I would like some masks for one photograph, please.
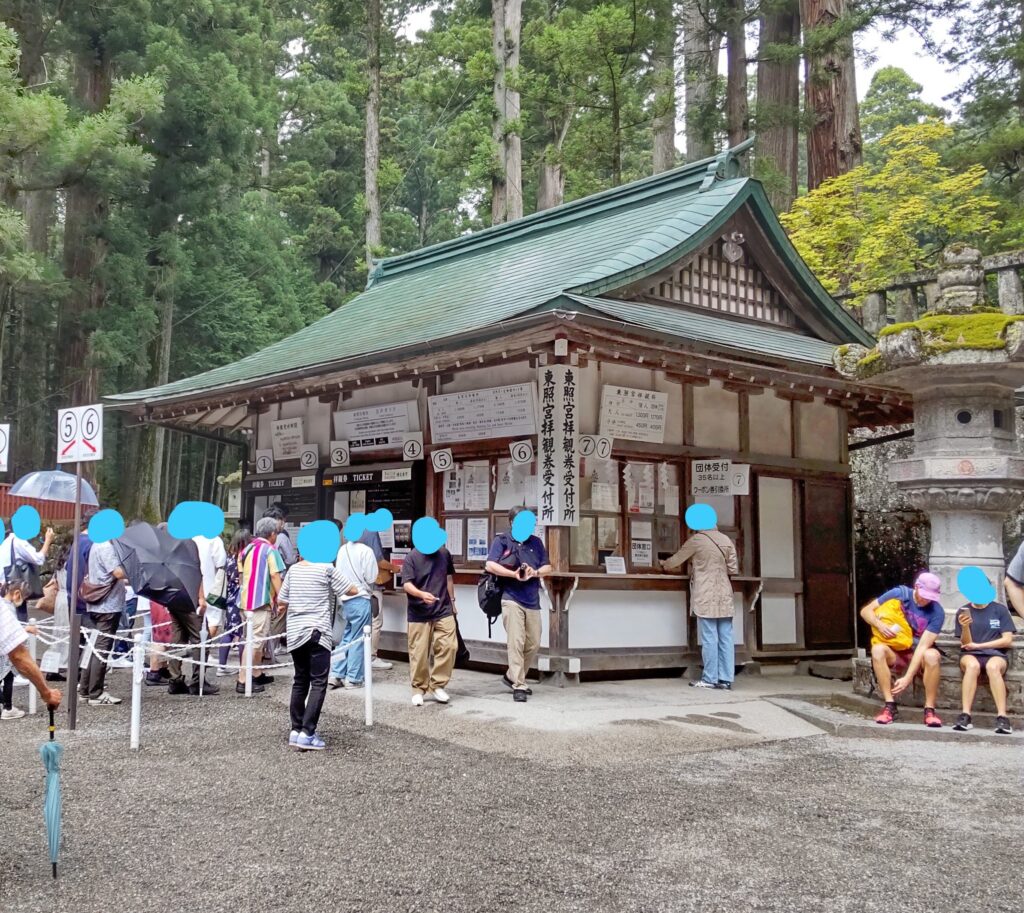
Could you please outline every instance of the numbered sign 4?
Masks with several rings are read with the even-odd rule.
[[[534,458],[534,447],[531,440],[522,440],[513,442],[509,445],[512,462],[516,465],[525,465],[531,463]]]
[[[332,467],[340,467],[349,465],[350,461],[350,450],[348,441],[332,441],[330,446],[331,464]]]
[[[452,451],[449,447],[444,449],[434,450],[431,454],[431,460],[432,466],[435,472],[444,472],[452,469],[454,462]]]
[[[270,448],[263,450],[257,450],[255,456],[255,469],[258,474],[272,473],[274,468],[273,452]]]
[[[411,432],[404,435],[403,446],[403,458],[406,460],[416,460],[423,459],[424,455],[423,435],[422,432]]]
[[[319,452],[316,445],[303,445],[299,453],[300,469],[316,469],[319,465]]]
[[[58,463],[69,463],[101,460],[103,455],[103,405],[98,404],[58,410],[58,438],[57,459]]]

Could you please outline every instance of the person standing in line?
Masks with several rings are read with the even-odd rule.
[[[408,644],[414,707],[424,706],[424,695],[430,693],[438,703],[449,703],[449,695],[445,689],[451,678],[457,647],[455,615],[457,611],[454,594],[454,564],[451,555],[443,545],[432,551],[425,551],[416,545],[405,558],[402,568],[403,588],[407,596]],[[431,518],[420,518],[414,526],[414,544],[417,540],[416,527],[428,520],[437,525]],[[429,660],[433,655],[433,667]]]
[[[344,530],[346,542],[339,548],[335,562],[337,569],[355,586],[351,593],[341,597],[342,607],[341,619],[335,619],[335,627],[341,630],[341,636],[337,641],[339,645],[350,647],[332,664],[330,686],[333,688],[357,689],[363,686],[365,671],[363,649],[357,642],[362,636],[365,625],[371,624],[373,587],[378,573],[378,563],[371,548],[360,540],[362,524],[350,516]]]
[[[254,537],[242,553],[239,562],[241,577],[240,603],[242,611],[251,619],[254,639],[264,638],[270,634],[270,613],[281,587],[285,568],[281,555],[274,546],[278,532],[278,521],[270,517],[262,517],[256,524]],[[252,693],[261,693],[266,685],[275,681],[273,676],[262,672],[252,678]],[[245,695],[245,668],[251,659],[247,648],[245,660],[239,670],[236,693]],[[258,645],[254,652],[258,656],[260,652]],[[253,656],[253,666],[257,662]]]
[[[502,679],[504,686],[512,691],[514,702],[526,702],[532,691],[527,685],[526,676],[535,661],[540,642],[542,627],[540,604],[540,578],[552,571],[543,541],[533,533],[536,525],[536,516],[522,506],[515,506],[507,514],[512,532],[498,534],[492,543],[484,569],[500,578],[502,585],[502,620],[507,636],[508,668]]]
[[[225,567],[226,587],[226,606],[225,611],[227,627],[219,649],[219,662],[217,672],[217,676],[227,676],[232,674],[227,665],[232,647],[237,643],[240,664],[243,656],[245,636],[242,627],[242,615],[240,605],[240,590],[241,586],[238,559],[253,538],[250,531],[243,527],[235,532],[227,548],[227,562]]]
[[[685,519],[693,533],[676,553],[660,563],[664,571],[672,571],[690,562],[690,612],[697,617],[702,647],[703,672],[701,679],[689,682],[692,688],[731,690],[734,682],[735,662],[733,627],[734,604],[731,577],[739,572],[737,553],[732,540],[717,529],[717,515],[710,505],[694,504],[687,509]]]
[[[93,628],[98,632],[90,661],[79,691],[91,706],[109,706],[121,703],[121,699],[110,695],[105,689],[105,678],[107,670],[107,659],[125,603],[126,589],[126,576],[111,541],[93,543],[89,553],[87,581],[98,590],[99,598],[87,603]]]
[[[168,659],[168,669],[170,676],[167,694],[176,695],[189,694],[199,696],[201,677],[206,675],[200,664],[200,644],[203,621],[207,606],[202,578],[194,604],[182,594],[166,606],[171,620],[170,630],[172,642],[178,644],[189,644],[188,654],[192,659],[190,681],[186,683],[182,669],[182,657],[176,652],[170,652]],[[204,680],[202,690],[204,694],[215,694],[219,692],[219,686]],[[193,559],[196,567],[201,567],[200,552],[193,541]]]
[[[206,603],[206,607],[203,619],[207,629],[209,642],[213,642],[222,630],[224,622],[223,602],[225,604],[227,553],[221,536],[211,537],[197,535],[192,538],[197,547],[202,577],[202,595]],[[210,599],[221,600],[221,605],[213,605]]]
[[[58,689],[49,687],[41,671],[27,648],[28,633],[17,620],[17,608],[26,602],[27,587],[24,581],[16,581],[9,584],[0,585],[0,677],[6,677],[13,667],[35,687],[46,705],[54,710],[61,704],[62,694]]]
[[[289,745],[300,750],[324,750],[327,744],[316,732],[326,692],[332,649],[332,603],[337,600],[354,597],[360,591],[343,572],[326,561],[314,559],[330,558],[337,548],[338,538],[330,521],[318,521],[304,528],[300,538],[300,559],[286,575],[278,597],[278,605],[287,618],[286,630],[289,650],[295,670],[289,707],[291,727]],[[321,522],[326,525],[316,529]]]
[[[393,668],[393,663],[378,657],[379,642],[383,624],[383,589],[377,580],[397,572],[399,567],[390,563],[384,556],[383,547],[379,533],[366,528],[358,541],[371,549],[377,563],[378,573],[371,591],[371,668],[375,671],[386,671]]]
[[[298,554],[286,528],[288,513],[288,509],[282,502],[276,502],[265,511],[263,516],[273,518],[277,523],[277,537],[275,541],[275,547],[280,554],[284,565],[284,574],[298,560]],[[271,612],[270,633],[272,637],[263,644],[264,663],[271,664],[276,661],[276,650],[285,646],[285,628],[286,620],[283,615],[277,612]]]

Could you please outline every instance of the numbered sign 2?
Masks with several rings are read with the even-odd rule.
[[[534,458],[534,448],[531,440],[522,440],[513,442],[509,445],[512,462],[516,465],[525,465],[531,463]]]
[[[454,464],[453,454],[450,448],[435,450],[431,452],[431,460],[432,466],[435,472],[444,472],[450,470]]]
[[[341,467],[349,465],[350,461],[350,450],[348,441],[332,441],[330,446],[331,464],[332,467]]]
[[[6,472],[8,468],[10,441],[10,424],[0,424],[0,472]]]
[[[258,474],[272,473],[274,468],[273,452],[271,448],[264,450],[257,450],[255,458],[255,469]]]
[[[103,455],[103,405],[97,404],[60,410],[58,414],[58,438],[57,461],[61,463],[96,461],[101,460]]]
[[[314,469],[318,467],[319,463],[319,452],[316,445],[303,445],[299,453],[300,469]]]
[[[403,449],[403,458],[406,460],[416,460],[423,459],[424,455],[423,435],[422,432],[412,432],[404,434]]]

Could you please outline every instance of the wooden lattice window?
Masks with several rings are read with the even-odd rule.
[[[745,247],[739,246],[740,258],[731,263],[723,251],[725,242],[720,239],[683,267],[647,290],[645,298],[712,310],[727,314],[789,327],[797,326],[794,314],[785,304],[778,292],[753,262]]]

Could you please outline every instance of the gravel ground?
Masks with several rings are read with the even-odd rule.
[[[128,708],[82,708],[79,733],[63,732],[65,833],[59,881],[51,881],[41,816],[42,768],[37,751],[46,729],[40,720],[0,727],[0,912],[137,913],[304,913],[315,910],[361,913],[477,913],[504,908],[517,911],[818,911],[1019,911],[1024,827],[1020,747],[838,738],[823,735],[772,743],[693,742],[684,730],[662,725],[651,753],[635,727],[607,727],[589,738],[603,750],[554,760],[545,744],[556,735],[538,732],[535,757],[523,749],[521,734],[491,721],[475,747],[444,738],[445,707],[424,707],[442,723],[433,735],[407,729],[395,712],[369,734],[361,726],[358,701],[330,700],[322,731],[334,750],[300,755],[285,748],[284,682],[249,702],[227,694],[199,701],[147,693],[144,751],[127,751]],[[666,739],[676,739],[676,753],[662,751]]]

